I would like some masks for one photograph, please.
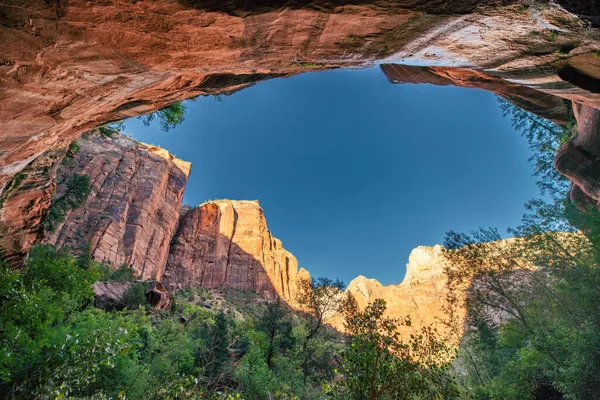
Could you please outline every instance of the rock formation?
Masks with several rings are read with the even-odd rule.
[[[574,138],[560,148],[555,158],[555,166],[558,171],[570,179],[573,183],[571,190],[571,200],[581,207],[588,205],[594,205],[600,209],[600,128],[600,110],[584,105],[578,104],[573,108],[578,122]]]
[[[506,82],[527,86],[538,91],[599,108],[600,96],[596,90],[599,78],[596,53],[600,47],[599,31],[564,9],[546,2],[535,3],[493,0],[400,0],[323,1],[317,0],[258,2],[235,1],[159,0],[150,3],[121,0],[106,2],[71,1],[5,0],[0,3],[0,132],[0,188],[13,175],[46,150],[65,146],[79,135],[102,123],[150,112],[177,101],[199,95],[234,91],[264,79],[315,70],[351,66],[367,66],[380,62],[415,65],[455,67],[484,72]],[[570,10],[589,19],[597,17],[598,8],[583,0],[558,0]]]
[[[118,281],[102,282],[98,282],[94,283],[93,288],[95,296],[95,307],[105,310],[122,310],[125,306],[123,299],[125,292],[133,286],[136,282],[124,282]]]
[[[51,203],[51,198],[56,188],[55,180],[58,167],[65,154],[65,149],[49,151],[35,160],[12,179],[8,187],[0,197],[0,253],[12,268],[20,265],[32,246],[43,238],[44,231],[43,222]]]
[[[307,277],[307,271],[298,271],[298,263],[295,257],[283,248],[281,241],[275,238],[268,229],[264,213],[257,201],[244,201],[219,200],[208,202],[189,210],[182,216],[176,233],[173,238],[165,272],[163,282],[170,292],[181,288],[200,286],[207,288],[229,287],[245,290],[250,290],[262,295],[271,296],[277,295],[288,302],[293,303],[296,292],[296,282],[299,277]]]
[[[377,280],[359,276],[351,281],[346,290],[356,301],[359,308],[363,309],[370,303],[377,299],[383,299],[387,304],[386,315],[393,318],[403,318],[410,315],[412,323],[410,327],[404,326],[400,327],[400,332],[405,335],[416,332],[422,327],[447,318],[444,308],[448,291],[446,285],[447,279],[444,272],[445,264],[442,247],[437,245],[433,247],[421,246],[416,248],[411,252],[406,268],[406,274],[401,284],[384,286]],[[343,319],[341,315],[336,315],[329,322],[339,330],[343,330]]]
[[[95,296],[95,306],[105,310],[121,310],[127,307],[125,299],[125,293],[136,284],[144,285],[145,291],[146,301],[155,308],[159,310],[169,310],[172,303],[172,299],[169,293],[163,287],[160,282],[152,281],[146,282],[114,281],[98,282],[94,283],[93,288]]]
[[[390,64],[385,64],[380,67],[390,83],[394,84],[411,83],[415,84],[424,83],[441,86],[453,85],[460,87],[482,89],[496,94],[517,106],[560,125],[565,126],[571,119],[571,102],[556,96],[531,88],[520,85],[483,72],[450,67],[435,66],[431,67]]]
[[[78,140],[80,150],[62,164],[57,177],[57,187],[54,197],[60,197],[67,189],[66,183],[73,175],[89,175],[91,190],[83,205],[65,213],[64,222],[59,224],[54,232],[46,232],[45,242],[61,247],[69,247],[77,251],[89,243],[95,259],[109,263],[115,268],[125,264],[133,268],[137,279],[145,280],[152,279],[160,280],[167,260],[169,244],[177,226],[184,189],[190,170],[190,164],[175,158],[165,150],[143,144],[121,135],[110,138],[103,138],[97,135],[89,135]]]

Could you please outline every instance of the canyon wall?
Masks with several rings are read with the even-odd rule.
[[[250,290],[267,297],[278,296],[290,303],[295,301],[297,279],[309,277],[305,270],[298,270],[298,263],[295,257],[283,248],[281,241],[275,238],[268,229],[263,210],[256,201],[217,200],[211,201],[189,210],[182,215],[176,234],[173,238],[163,280],[165,286],[170,292],[182,288],[199,286],[207,288],[229,287],[244,290]]]
[[[44,233],[43,223],[51,204],[53,194],[56,188],[56,178],[57,170],[66,153],[66,149],[59,149],[46,152],[35,160],[15,176],[8,187],[0,197],[0,254],[9,265],[14,268],[20,266],[32,246],[43,239]]]
[[[437,245],[433,247],[421,246],[416,248],[411,252],[406,268],[406,274],[402,282],[396,285],[383,285],[377,280],[359,276],[351,281],[345,291],[352,296],[361,310],[376,299],[383,299],[387,304],[386,316],[393,318],[403,318],[410,315],[411,319],[411,326],[399,326],[399,332],[403,335],[407,335],[417,332],[421,328],[448,318],[445,307],[449,306],[445,300],[449,290],[446,285],[447,279],[444,269],[447,265],[441,246]],[[344,321],[342,315],[336,315],[328,322],[342,332],[344,329]]]
[[[116,268],[124,265],[133,268],[136,279],[162,281],[169,291],[198,286],[209,288],[227,287],[253,291],[265,297],[279,296],[290,304],[295,302],[297,278],[309,278],[308,272],[298,268],[298,262],[269,231],[263,211],[256,201],[238,201],[226,200],[212,201],[196,207],[182,206],[183,193],[191,167],[190,163],[177,159],[165,150],[144,144],[118,134],[107,138],[95,133],[85,135],[67,149],[46,152],[31,163],[14,179],[0,200],[0,231],[2,256],[14,267],[19,266],[33,244],[40,242],[70,248],[76,255],[88,247],[93,257]],[[85,189],[80,202],[74,195],[73,178],[89,177],[89,194]],[[74,204],[65,207],[59,206],[63,198]]]
[[[425,1],[421,0],[383,1],[287,1],[265,2],[166,0],[143,2],[116,0],[108,2],[24,0],[2,0],[0,4],[0,144],[0,187],[4,187],[9,178],[48,149],[64,147],[81,134],[102,123],[151,112],[174,102],[199,95],[228,93],[265,79],[311,71],[350,66],[361,67],[384,63],[453,67],[481,71],[509,83],[598,108],[600,103],[596,52],[600,49],[600,32],[567,10],[547,3],[482,0]],[[569,9],[590,18],[598,9],[570,0],[561,0]]]
[[[80,150],[63,161],[56,178],[57,186],[53,198],[60,198],[68,189],[70,177],[88,175],[90,180],[90,191],[83,204],[64,213],[64,222],[58,224],[53,232],[46,231],[44,241],[59,247],[70,247],[76,251],[89,244],[95,259],[109,263],[115,268],[124,264],[133,268],[137,277],[144,280],[153,279],[160,280],[166,263],[170,240],[176,229],[184,190],[191,165],[174,157],[165,150],[143,144],[121,135],[105,138],[95,135],[87,135],[78,140]]]
[[[132,268],[138,280],[152,281],[146,295],[158,309],[170,309],[170,294],[179,289],[201,287],[214,289],[231,288],[254,292],[265,298],[279,298],[296,307],[297,283],[302,279],[310,279],[309,272],[298,267],[298,261],[268,229],[264,212],[257,201],[214,200],[195,207],[181,206],[184,188],[190,171],[190,164],[177,159],[164,150],[143,144],[121,135],[106,138],[96,134],[87,134],[67,150],[47,152],[25,168],[19,179],[14,179],[2,200],[0,227],[3,239],[2,246],[5,258],[16,266],[33,244],[41,241],[70,249],[77,253],[88,246],[94,259],[110,263],[114,269],[124,264]],[[447,265],[442,246],[414,248],[406,266],[406,276],[400,284],[384,286],[377,281],[360,276],[350,282],[346,291],[354,298],[361,309],[379,297],[387,302],[387,316],[398,318],[411,315],[412,323],[399,329],[403,335],[410,335],[423,327],[447,319],[448,295],[446,268],[452,269],[454,265]],[[47,220],[57,207],[57,201],[69,193],[69,183],[74,176],[89,176],[89,191],[78,205],[62,210],[62,216],[50,227]],[[128,285],[100,283],[95,286],[99,303],[115,308]],[[337,313],[327,322],[343,331],[343,315]],[[500,255],[511,240],[504,240],[499,247]],[[459,316],[464,318],[464,309],[459,309]]]

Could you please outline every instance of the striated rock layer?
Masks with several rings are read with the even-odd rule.
[[[229,92],[272,77],[291,75],[307,71],[352,66],[369,66],[379,62],[415,65],[456,67],[485,72],[502,80],[598,108],[600,103],[597,51],[600,45],[600,33],[575,15],[547,2],[524,2],[492,0],[402,0],[276,1],[272,2],[169,0],[139,2],[123,0],[105,2],[20,0],[2,0],[0,4],[0,145],[0,186],[37,156],[49,149],[63,147],[82,133],[102,123],[150,112],[174,102],[198,95]],[[558,0],[580,15],[594,17],[598,7],[572,6],[572,0]]]
[[[91,190],[83,205],[66,213],[64,219],[54,232],[46,232],[45,242],[61,247],[69,247],[77,251],[89,243],[95,260],[108,262],[116,268],[124,264],[133,268],[138,280],[161,279],[168,254],[170,241],[176,229],[184,190],[190,170],[190,163],[179,160],[164,150],[137,142],[124,136],[117,135],[113,138],[104,138],[94,135],[89,135],[79,139],[80,151],[60,166],[57,180],[58,184],[54,197],[60,196],[66,189],[66,181],[74,175],[89,175]]]
[[[176,233],[172,241],[171,248],[162,284],[170,291],[188,287],[200,286],[208,288],[228,287],[254,291],[259,294],[269,296],[277,295],[288,302],[293,303],[296,293],[296,282],[299,277],[308,277],[308,272],[298,269],[298,263],[295,257],[283,248],[281,241],[275,238],[268,229],[263,210],[256,201],[217,200],[208,202],[190,210],[182,216]]]
[[[14,177],[3,194],[0,198],[0,254],[11,268],[18,267],[23,261],[32,246],[43,238],[44,230],[43,222],[51,203],[51,199],[56,187],[55,180],[59,165],[64,156],[66,151],[62,149],[49,151],[35,160]]]

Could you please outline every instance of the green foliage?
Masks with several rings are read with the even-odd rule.
[[[301,280],[297,283],[298,291],[296,301],[305,312],[305,316],[306,334],[303,340],[302,354],[303,360],[302,366],[304,377],[304,385],[308,384],[308,379],[311,369],[318,368],[321,363],[318,362],[317,352],[312,343],[316,336],[323,330],[325,318],[330,315],[332,315],[341,309],[343,303],[342,292],[343,294],[344,283],[338,279],[334,280],[324,277],[320,277],[315,279],[307,279]]]
[[[113,135],[120,134],[125,128],[125,124],[122,122],[113,122],[99,126],[96,130],[101,137],[106,138],[111,138],[115,136]]]
[[[378,298],[362,312],[351,312],[346,314],[346,324],[350,337],[347,345],[342,353],[341,372],[342,378],[336,382],[331,390],[335,397],[343,399],[445,399],[458,398],[458,389],[454,382],[448,361],[452,359],[452,353],[446,346],[434,327],[423,328],[419,334],[411,335],[410,340],[403,340],[398,330],[400,326],[410,326],[410,317],[401,320],[384,317],[386,302]]]
[[[266,308],[257,323],[257,329],[265,333],[267,342],[266,357],[266,365],[272,370],[274,357],[278,354],[284,352],[293,346],[292,327],[291,321],[288,316],[286,311],[280,299],[278,297],[277,300],[268,303]]]
[[[513,105],[502,98],[498,97],[499,104],[504,116],[509,116],[516,131],[520,131],[528,142],[532,156],[528,159],[534,169],[534,176],[540,177],[537,183],[542,195],[548,195],[555,199],[564,199],[570,187],[570,182],[556,171],[553,163],[556,153],[565,139],[570,137],[574,127],[574,122],[570,123],[564,128]]]
[[[149,114],[138,117],[145,126],[149,126],[154,120],[157,120],[162,130],[166,132],[175,127],[184,121],[184,117],[186,106],[180,101],[169,106]]]
[[[527,139],[534,152],[533,163],[540,180],[538,184],[547,196],[544,200],[536,199],[527,203],[521,225],[508,231],[519,239],[507,245],[497,241],[501,237],[494,229],[481,229],[468,235],[449,231],[446,242],[446,256],[453,267],[447,270],[451,292],[467,290],[468,324],[476,328],[463,338],[458,362],[461,382],[474,397],[480,399],[600,399],[600,387],[597,377],[600,372],[600,310],[597,306],[600,302],[600,270],[598,266],[600,250],[600,214],[594,206],[577,208],[566,200],[570,182],[556,172],[552,164],[555,152],[561,144],[566,142],[574,129],[573,123],[564,129],[505,104],[503,108]],[[503,315],[504,321],[499,323],[491,315]],[[577,234],[572,222],[583,229]]]
[[[56,229],[58,225],[64,221],[64,214],[69,211],[80,207],[85,201],[91,189],[90,179],[88,175],[82,175],[74,174],[66,181],[64,190],[61,195],[53,198],[51,206],[44,220],[44,227],[47,231],[52,232]]]
[[[126,308],[131,310],[136,309],[143,305],[147,304],[146,294],[145,296],[146,288],[146,284],[140,282],[136,282],[129,288],[124,292],[123,297],[123,303]]]
[[[250,314],[206,310],[197,299],[213,299],[215,308],[230,309],[232,303],[203,289],[188,289],[174,295],[178,304],[170,314],[142,307],[145,302],[145,284],[135,282],[124,296],[126,310],[108,312],[93,308],[92,284],[106,273],[106,266],[91,260],[91,247],[87,243],[76,258],[65,250],[58,250],[50,246],[35,246],[31,251],[24,269],[20,272],[2,268],[0,276],[0,398],[22,399],[37,398],[152,399],[324,399],[323,385],[331,384],[335,380],[336,354],[342,347],[340,335],[322,325],[310,336],[315,326],[309,323],[314,317],[297,315],[278,301],[263,303],[245,293],[234,293],[235,301],[257,301]],[[325,278],[308,283],[315,312],[323,313],[340,292],[342,284]],[[113,273],[114,277],[131,278],[130,269],[125,266]]]
[[[135,274],[133,268],[124,263],[118,269],[112,270],[105,276],[103,280],[108,281],[132,282],[135,278]]]
[[[73,155],[78,153],[80,150],[80,146],[76,139],[75,141],[71,142],[68,148],[68,151],[70,151],[66,154],[72,153]]]
[[[31,366],[41,362],[47,345],[43,338],[58,324],[62,323],[71,315],[91,304],[93,300],[93,293],[91,286],[99,274],[93,266],[84,271],[79,267],[75,258],[66,252],[47,246],[36,245],[32,248],[23,271],[12,271],[4,267],[0,271],[0,318],[2,325],[0,332],[0,380],[4,383],[14,381],[19,385],[25,384],[24,379],[32,379]],[[0,387],[0,395],[5,391]]]

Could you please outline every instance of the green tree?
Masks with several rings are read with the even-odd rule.
[[[136,309],[143,305],[147,304],[146,293],[146,284],[140,282],[136,282],[123,293],[123,303],[127,309]]]
[[[145,126],[149,126],[154,120],[157,120],[162,130],[166,132],[175,127],[184,121],[184,116],[186,108],[185,103],[177,102],[155,112],[138,117]]]
[[[74,174],[66,180],[63,191],[57,196],[52,199],[51,206],[44,220],[44,227],[47,231],[52,232],[56,229],[58,225],[64,221],[64,214],[70,210],[79,208],[85,201],[91,189],[90,179],[88,175],[82,175]]]
[[[512,117],[514,126],[527,138],[534,155],[532,159],[539,186],[546,198],[527,202],[521,225],[508,231],[518,239],[504,241],[495,229],[484,229],[468,234],[449,232],[445,241],[447,264],[453,267],[446,270],[453,301],[462,302],[468,311],[467,325],[477,328],[463,337],[459,361],[466,373],[462,383],[480,398],[529,399],[591,399],[600,397],[600,388],[594,377],[600,369],[597,338],[600,334],[595,321],[600,320],[596,304],[599,299],[595,288],[598,284],[600,245],[600,215],[594,207],[577,207],[568,201],[569,181],[553,168],[554,153],[572,135],[573,123],[562,128],[504,102],[503,111]],[[572,222],[583,228],[582,233],[578,233]]]
[[[387,306],[384,300],[378,299],[368,305],[363,312],[347,312],[346,317],[346,325],[349,336],[346,347],[342,353],[341,370],[341,379],[335,384],[333,392],[337,398],[367,400],[382,399],[447,399],[458,398],[458,391],[453,379],[448,361],[452,359],[452,353],[445,345],[435,328],[425,327],[417,334],[412,335],[408,340],[403,339],[398,330],[399,326],[410,326],[410,318],[394,319],[383,317]]]
[[[334,280],[324,277],[320,277],[315,279],[301,279],[298,283],[298,293],[296,301],[305,312],[305,322],[307,331],[303,341],[302,351],[304,359],[302,365],[304,384],[306,385],[311,366],[315,359],[315,350],[311,345],[317,334],[323,329],[326,318],[333,316],[340,308],[343,302],[343,295],[344,283],[338,279]]]
[[[202,357],[201,364],[206,381],[207,386],[215,389],[225,387],[231,377],[229,345],[229,326],[226,315],[221,311],[216,315],[214,325],[210,328],[206,342],[206,347],[203,352]]]
[[[265,333],[267,340],[266,363],[269,368],[273,370],[273,359],[276,354],[289,348],[293,345],[292,330],[292,326],[286,311],[280,299],[277,299],[268,303],[263,313],[257,323],[257,329]]]

